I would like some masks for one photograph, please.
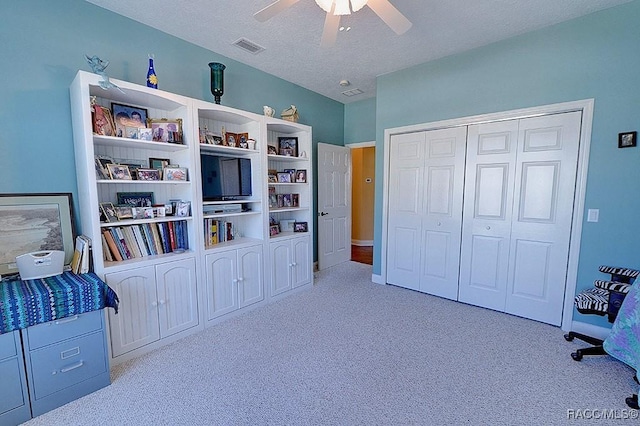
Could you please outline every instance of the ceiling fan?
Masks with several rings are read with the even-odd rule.
[[[370,8],[398,35],[404,34],[413,24],[387,0],[314,0],[318,5],[327,12],[321,42],[321,47],[329,47],[334,45],[336,40],[341,16],[350,14],[359,10],[366,5]],[[261,22],[264,22],[298,2],[300,0],[277,0],[254,14],[255,19]]]

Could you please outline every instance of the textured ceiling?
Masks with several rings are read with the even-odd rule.
[[[413,26],[404,35],[398,36],[368,7],[341,19],[341,24],[351,26],[351,31],[339,33],[335,46],[321,49],[320,42],[326,13],[317,6],[314,0],[301,0],[283,12],[263,23],[256,21],[252,15],[275,0],[193,0],[185,1],[165,0],[85,0],[92,3],[212,51],[286,80],[343,103],[357,101],[375,96],[377,76],[471,49],[630,1],[624,0],[391,0],[392,4],[412,22]],[[260,54],[251,54],[233,45],[239,38],[245,38],[265,48]],[[350,97],[343,96],[342,91],[356,88],[362,90],[362,94]],[[350,87],[340,87],[339,82],[344,79],[351,81]]]

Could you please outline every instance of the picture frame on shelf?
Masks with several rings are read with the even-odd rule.
[[[277,194],[269,194],[269,208],[273,209],[278,208],[278,198]]]
[[[114,205],[110,202],[102,202],[104,203],[100,203],[100,210],[105,220],[105,221],[109,223],[118,221],[118,219]]]
[[[137,207],[151,207],[154,203],[154,196],[153,192],[116,192],[117,200],[117,205],[127,205]]]
[[[296,193],[292,193],[294,194],[291,194],[291,207],[300,207],[300,194]]]
[[[296,170],[295,175],[295,182],[298,183],[306,183],[307,181],[307,171],[303,169],[298,169],[300,170]]]
[[[287,208],[292,207],[292,194],[282,194],[283,196],[283,206],[281,207]]]
[[[290,181],[291,183],[295,182],[295,174],[296,170],[294,169],[284,169],[283,172],[285,173],[289,173],[290,175]]]
[[[188,172],[186,167],[166,167],[163,169],[162,176],[163,180],[170,181],[187,181],[187,174]]]
[[[278,183],[291,183],[291,174],[287,172],[279,172],[278,171],[277,176]]]
[[[162,119],[147,118],[147,127],[152,128],[152,141],[181,144],[183,143],[182,130],[182,119],[179,118],[175,119],[160,118]]]
[[[153,139],[153,129],[149,128],[138,128],[138,138],[139,140],[148,141],[152,141]]]
[[[108,171],[102,164],[99,158],[96,157],[94,160],[95,163],[96,179],[101,180],[106,180],[110,179],[110,176]]]
[[[133,208],[131,205],[123,204],[125,205],[116,205],[115,208],[116,215],[118,220],[129,220],[134,218],[133,211],[134,206]]]
[[[154,158],[150,157],[149,160],[149,168],[152,169],[156,169],[161,171],[170,164],[170,159],[160,158]]]
[[[238,135],[234,133],[229,132],[225,132],[225,145],[231,147],[237,147],[238,145]]]
[[[93,132],[98,135],[107,136],[116,136],[116,131],[115,124],[110,109],[96,104],[92,106],[94,110],[93,119]]]
[[[129,139],[139,139],[139,128],[135,127],[131,127],[127,126],[128,127],[125,127],[125,137]]]
[[[278,148],[275,146],[270,144],[270,145],[267,146],[267,154],[270,155],[278,155]]]
[[[277,224],[273,224],[275,225],[270,225],[270,236],[274,236],[279,234],[280,232],[279,225]]]
[[[277,183],[278,181],[277,175],[271,174],[269,174],[268,177],[268,183]]]
[[[180,201],[176,202],[176,209],[175,216],[182,217],[189,217],[190,215],[190,204],[192,204],[188,201]]]
[[[633,147],[637,146],[637,132],[635,131],[631,131],[633,132],[629,132],[619,133],[618,138],[618,148],[624,148]]]
[[[137,171],[137,176],[138,180],[143,181],[157,181],[161,180],[161,171],[157,169],[153,168],[145,169],[139,168]]]
[[[112,102],[111,105],[111,110],[113,114],[115,125],[115,136],[120,137],[125,137],[130,138],[128,128],[136,128],[134,139],[140,139],[137,129],[146,127],[146,123],[148,118],[148,110],[144,108]]]
[[[308,232],[308,222],[295,222],[294,225],[294,232]]]
[[[298,157],[298,137],[278,137],[278,141],[279,155],[285,156]]]
[[[237,145],[240,149],[241,148],[247,149],[248,147],[249,134],[247,133],[238,133],[237,135],[236,133],[237,139]]]
[[[113,180],[133,180],[128,166],[126,165],[117,164],[113,163],[109,163],[107,166],[109,173],[110,178]]]

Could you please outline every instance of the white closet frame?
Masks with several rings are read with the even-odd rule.
[[[574,200],[567,272],[567,277],[561,329],[567,331],[572,329],[573,311],[573,301],[575,295],[583,220],[591,137],[594,103],[594,99],[581,100],[486,114],[385,129],[384,134],[384,143],[383,204],[382,213],[381,260],[381,275],[373,275],[373,281],[380,284],[387,284],[387,260],[389,200],[390,152],[391,136],[406,133],[425,131],[516,119],[577,111],[582,111],[582,121],[576,180],[576,195]]]

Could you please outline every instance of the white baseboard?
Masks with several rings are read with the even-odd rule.
[[[384,281],[383,277],[381,275],[373,274],[372,275],[372,282],[378,284],[382,284],[382,285],[386,284]]]
[[[359,246],[373,246],[373,240],[353,240],[352,238],[351,243],[352,245]]]
[[[583,334],[600,339],[604,340],[609,334],[611,330],[609,328],[598,326],[592,324],[576,321],[572,321],[571,326],[571,330],[563,330],[566,331],[572,331]]]

